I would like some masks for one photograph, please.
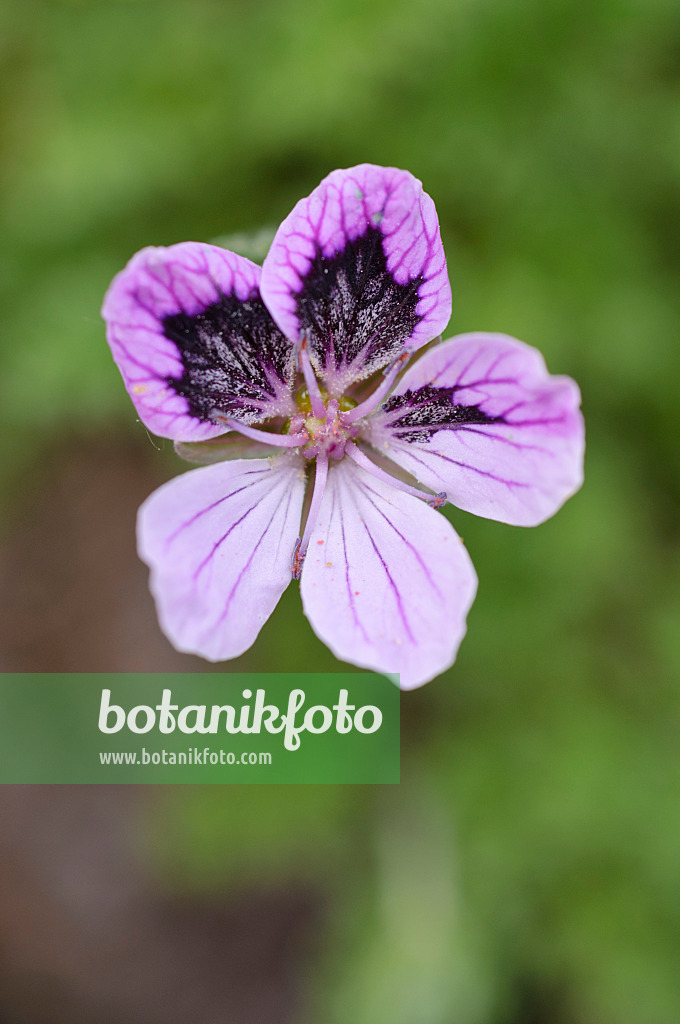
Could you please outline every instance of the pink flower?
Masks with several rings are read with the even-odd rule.
[[[443,332],[451,314],[451,294],[434,203],[408,171],[364,165],[331,173],[281,224],[262,268],[229,251],[198,242],[141,250],[112,282],[103,306],[109,343],[141,421],[154,433],[174,440],[180,455],[209,464],[166,483],[145,502],[139,513],[139,552],[148,565],[162,629],[177,648],[216,661],[235,657],[248,649],[292,578],[299,578],[304,610],[315,632],[339,658],[381,672],[399,673],[403,689],[417,687],[447,669],[455,658],[478,582],[467,552],[449,522],[434,510],[446,501],[479,515],[517,525],[534,526],[549,517],[581,486],[584,437],[577,385],[568,377],[550,377],[539,351],[503,334],[467,334],[433,345],[411,366],[408,358]]]

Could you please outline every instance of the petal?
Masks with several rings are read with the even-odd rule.
[[[314,630],[338,658],[382,672],[400,673],[401,688],[412,689],[428,681],[451,666],[466,629],[465,618],[474,598],[477,580],[469,555],[448,521],[420,500],[392,489],[346,459],[331,469],[324,498],[303,567],[301,589],[304,610]]]
[[[273,416],[292,416],[293,346],[276,327],[259,294],[260,268],[243,257],[211,245],[189,242],[162,248],[149,247],[137,253],[113,281],[105,297],[102,314],[107,323],[107,337],[115,359],[142,422],[155,434],[178,440],[199,441],[222,434],[225,428],[212,419],[214,410],[251,424]]]
[[[250,647],[290,581],[292,552],[299,532],[304,486],[304,468],[300,457],[285,455],[268,460],[244,460],[203,467],[178,476],[151,495],[140,509],[138,520],[138,544],[140,556],[151,568],[150,586],[156,600],[162,630],[178,650],[198,654],[212,662],[235,657]]]
[[[580,392],[572,378],[548,375],[542,355],[535,349],[506,335],[477,333],[458,336],[428,351],[403,377],[393,394],[366,424],[363,437],[432,490],[446,492],[451,503],[474,514],[516,525],[533,526],[552,516],[583,482],[584,427],[580,409]]]
[[[405,350],[415,350],[442,332],[451,315],[451,293],[435,207],[419,181],[406,171],[365,164],[331,173],[307,198],[300,201],[279,228],[262,268],[262,296],[277,323],[288,337],[297,341],[304,333],[308,335],[313,364],[324,377],[330,394],[338,398],[350,384],[384,367]]]

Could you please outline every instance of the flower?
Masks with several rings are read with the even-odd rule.
[[[112,283],[102,306],[112,352],[141,420],[152,433],[174,440],[179,455],[206,464],[165,484],[141,506],[138,524],[139,552],[149,566],[161,626],[176,648],[216,661],[235,657],[249,648],[293,577],[300,579],[303,608],[315,632],[340,659],[385,673],[399,673],[402,688],[415,688],[444,671],[455,659],[478,583],[469,556],[450,523],[434,509],[447,501],[478,515],[517,525],[534,526],[552,515],[581,485],[584,440],[578,388],[570,378],[549,376],[540,352],[504,334],[467,334],[434,344],[411,366],[410,355],[440,336],[451,315],[451,294],[435,208],[419,181],[406,171],[366,164],[332,173],[282,222],[262,266],[214,245],[191,242],[139,251]]]

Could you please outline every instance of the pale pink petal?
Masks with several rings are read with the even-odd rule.
[[[222,434],[226,428],[215,419],[215,412],[250,424],[275,416],[289,416],[295,412],[292,399],[293,345],[276,327],[259,294],[260,268],[243,257],[212,245],[190,242],[163,248],[147,248],[138,252],[114,279],[106,295],[102,311],[112,352],[142,422],[156,434],[177,440],[200,441]]]
[[[339,659],[381,672],[399,673],[402,689],[412,689],[425,683],[450,667],[466,630],[466,616],[474,598],[477,580],[473,567],[462,542],[446,518],[416,498],[393,489],[346,459],[331,469],[324,498],[306,556],[301,579],[302,604],[315,632]]]
[[[436,493],[445,491],[451,503],[478,515],[516,525],[533,526],[552,516],[583,482],[584,431],[579,389],[571,377],[551,376],[539,351],[507,335],[479,333],[458,336],[429,350],[402,378],[391,397],[367,420],[362,437]]]
[[[283,455],[270,460],[242,460],[203,467],[178,476],[151,495],[138,511],[138,543],[140,556],[151,568],[150,587],[156,599],[161,628],[176,648],[215,661],[236,657],[251,646],[291,579],[291,556],[299,532],[304,486],[304,468],[301,457]]]
[[[365,164],[332,173],[305,199],[301,200],[280,227],[262,267],[262,296],[282,332],[295,341],[307,336],[313,364],[323,377],[330,394],[339,397],[348,386],[390,363],[405,350],[414,351],[441,333],[451,314],[451,293],[435,207],[419,181],[406,171]]]

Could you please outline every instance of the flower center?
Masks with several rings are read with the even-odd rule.
[[[317,380],[308,354],[306,340],[302,341],[299,352],[299,363],[305,382],[298,388],[295,398],[300,414],[290,424],[290,432],[299,433],[306,432],[309,441],[302,447],[302,454],[309,459],[322,457],[340,460],[345,453],[346,444],[358,435],[359,429],[350,416],[349,422],[346,415],[357,406],[357,402],[351,398],[343,396],[339,399],[329,398],[326,391]]]
[[[408,353],[403,353],[384,371],[383,378],[372,393],[360,403],[349,397],[331,398],[316,378],[307,349],[307,341],[303,338],[298,353],[299,367],[305,380],[294,396],[299,412],[286,422],[283,435],[255,429],[214,411],[214,420],[255,440],[280,447],[299,450],[307,460],[315,460],[311,498],[303,531],[294,548],[291,567],[294,578],[299,579],[312,532],[316,524],[328,477],[329,460],[341,460],[345,455],[372,476],[437,508],[447,501],[446,493],[432,494],[399,479],[376,464],[354,441],[360,435],[361,421],[388,396],[398,375],[408,361]]]
[[[325,415],[321,417],[312,414],[305,417],[302,424],[309,437],[309,441],[302,449],[303,454],[308,460],[323,454],[334,460],[340,460],[345,452],[345,447],[348,441],[357,436],[359,429],[358,425],[345,425],[342,420],[340,404],[337,400],[331,399],[325,407]]]

